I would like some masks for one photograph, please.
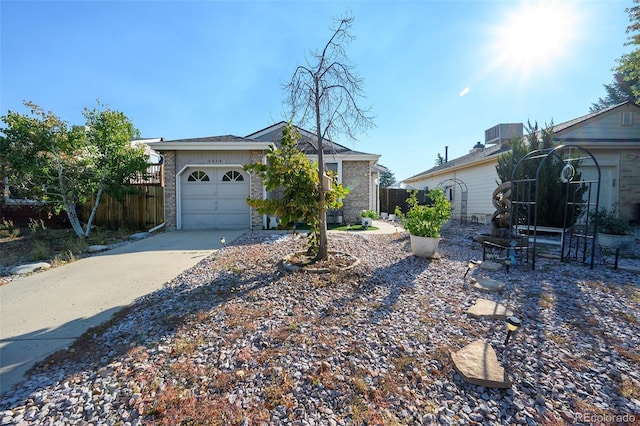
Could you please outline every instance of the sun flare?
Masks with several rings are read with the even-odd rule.
[[[572,43],[576,37],[577,17],[573,2],[557,1],[541,1],[520,3],[517,9],[505,12],[500,22],[493,29],[495,41],[492,47],[493,66],[504,68],[526,80],[534,72],[550,69],[568,54]]]

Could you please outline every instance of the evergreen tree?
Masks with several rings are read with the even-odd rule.
[[[379,183],[381,188],[385,188],[390,186],[397,182],[394,173],[389,170],[384,171],[380,176],[380,181]]]
[[[598,102],[593,103],[589,111],[593,113],[627,101],[637,103],[637,98],[633,92],[633,87],[637,85],[638,83],[637,79],[630,78],[627,80],[622,72],[617,72],[614,76],[614,80],[612,83],[603,85],[607,94],[604,98],[599,98]]]
[[[342,207],[342,199],[348,194],[348,190],[333,180],[330,188],[325,189],[323,206],[318,206],[317,200],[319,196],[317,163],[311,162],[302,151],[298,150],[298,142],[300,135],[292,124],[288,123],[283,129],[282,138],[278,147],[272,146],[267,155],[267,165],[260,162],[243,166],[246,171],[251,172],[263,180],[266,191],[278,192],[278,196],[270,199],[248,199],[247,203],[261,214],[278,215],[280,222],[280,227],[284,229],[292,229],[296,221],[302,221],[310,226],[308,254],[315,255],[319,246],[320,224],[318,220],[319,209],[338,208]]]
[[[539,127],[537,121],[532,125],[529,120],[526,127],[527,134],[524,139],[512,139],[511,144],[511,150],[498,157],[496,168],[497,173],[502,183],[511,181],[514,170],[520,160],[533,151],[539,150],[541,154],[539,158],[531,158],[519,165],[515,176],[515,180],[530,179],[536,179],[536,175],[539,165],[545,160],[537,175],[538,181],[531,183],[531,191],[526,191],[516,196],[521,197],[530,196],[530,199],[520,200],[533,202],[536,188],[538,192],[537,207],[538,212],[537,225],[551,227],[563,227],[567,186],[569,184],[561,182],[561,176],[565,163],[561,158],[554,156],[545,159],[547,153],[553,148],[557,146],[554,135],[553,122],[543,128]],[[571,195],[571,199],[580,200],[584,191],[584,187],[574,185],[575,193]],[[573,225],[579,216],[581,210],[577,208],[571,212],[567,225]],[[575,172],[573,180],[578,182],[581,178],[581,174],[578,170],[579,164],[572,162]],[[522,210],[517,217],[528,217]],[[533,225],[533,217],[529,217],[529,223]],[[511,194],[512,199],[517,194]]]

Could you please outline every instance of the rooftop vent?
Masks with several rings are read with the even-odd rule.
[[[479,151],[483,151],[485,146],[482,143],[478,141],[470,151],[470,153],[478,152]]]

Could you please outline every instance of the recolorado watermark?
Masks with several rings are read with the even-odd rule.
[[[575,421],[582,423],[593,424],[634,424],[638,421],[640,421],[640,415],[628,413],[624,414],[606,414],[584,413],[575,413]]]

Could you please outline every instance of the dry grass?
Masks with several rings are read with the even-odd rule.
[[[37,261],[46,261],[54,266],[58,266],[88,255],[87,248],[91,245],[105,245],[117,243],[128,240],[129,236],[136,231],[124,229],[118,230],[111,230],[100,228],[95,229],[87,239],[80,238],[70,229],[57,229],[36,225],[25,227],[10,226],[3,223],[0,226],[0,253],[0,268],[25,264]],[[0,276],[0,285],[4,283]]]

